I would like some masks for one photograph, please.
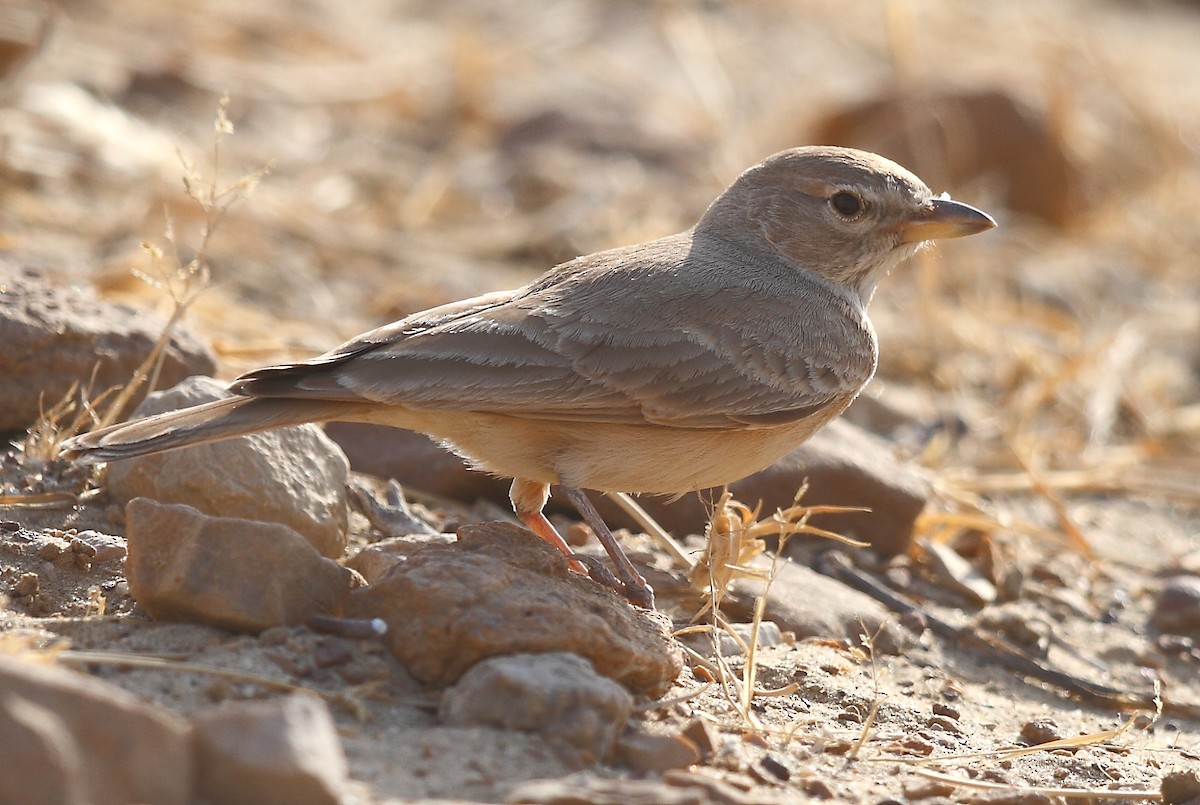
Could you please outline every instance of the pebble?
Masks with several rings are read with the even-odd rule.
[[[1184,575],[1169,578],[1155,600],[1151,621],[1160,630],[1175,634],[1189,634],[1200,635],[1200,576]]]
[[[346,604],[346,618],[382,618],[389,626],[383,643],[414,678],[429,685],[453,685],[471,667],[485,658],[520,653],[567,652],[589,659],[597,673],[615,680],[634,693],[657,696],[668,690],[682,669],[682,656],[670,636],[671,622],[660,613],[636,609],[612,590],[567,569],[564,556],[523,528],[511,524],[495,522],[463,527],[455,544],[414,544],[403,562],[376,583],[352,592]]]
[[[591,765],[608,757],[633,708],[633,697],[619,684],[596,673],[591,663],[579,656],[563,652],[519,654],[483,660],[468,670],[455,685],[444,691],[438,714],[444,723],[459,726],[470,725],[538,732],[546,736],[551,745],[567,750],[564,758],[578,765]]]

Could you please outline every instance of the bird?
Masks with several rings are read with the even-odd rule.
[[[993,217],[974,207],[933,192],[914,173],[877,154],[843,147],[801,146],[778,152],[743,172],[711,203],[692,228],[657,240],[600,251],[559,264],[525,286],[434,307],[362,334],[316,358],[254,370],[233,380],[225,399],[101,428],[66,440],[63,455],[87,464],[107,462],[308,422],[343,421],[383,424],[428,434],[478,470],[513,480],[509,498],[520,521],[567,556],[572,568],[618,589],[633,604],[653,608],[653,590],[623,551],[585,492],[679,495],[735,481],[771,465],[845,410],[875,373],[879,347],[866,310],[881,279],[933,240],[970,236],[995,227]],[[574,553],[543,514],[553,485],[573,503],[610,555],[615,573]]]

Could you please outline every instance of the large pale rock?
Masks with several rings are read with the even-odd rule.
[[[755,598],[766,595],[765,617],[782,629],[793,632],[800,638],[844,639],[857,646],[860,634],[874,635],[876,647],[883,651],[897,651],[903,640],[893,615],[885,606],[869,596],[799,563],[783,558],[776,564],[776,572],[769,585],[765,579],[754,577],[735,578],[731,586],[732,593],[722,601],[722,610],[728,619],[752,618]],[[770,561],[760,556],[750,564],[763,571],[770,568]]]
[[[347,764],[333,720],[324,702],[314,694],[299,693],[290,696],[259,702],[237,702],[212,709],[193,717],[198,760],[197,790],[208,802],[229,805],[337,805],[347,783]]]
[[[169,805],[191,803],[193,764],[188,726],[179,716],[146,704],[121,688],[80,674],[0,657],[0,803],[60,802],[69,804],[108,805],[139,802]]]
[[[350,468],[342,451],[315,425],[302,425],[111,463],[108,472],[108,491],[120,502],[143,496],[164,503],[183,503],[210,515],[280,523],[300,533],[323,555],[337,559],[345,549],[349,508],[346,487]],[[138,408],[136,415],[143,416],[193,405],[227,396],[224,385],[209,377],[191,377],[169,390],[152,395]]]
[[[354,582],[353,572],[322,556],[297,533],[284,525],[231,518],[208,516],[187,505],[164,505],[145,498],[136,498],[125,507],[128,553],[126,572],[132,595],[154,618],[203,623],[240,631],[257,632],[276,625],[304,624],[314,615],[338,615]]]
[[[617,683],[596,673],[588,661],[574,654],[551,652],[538,654],[520,654],[486,659],[473,666],[442,697],[439,714],[444,723],[463,726],[486,726],[543,733],[551,745],[569,750],[570,759],[583,764],[595,763],[608,756],[618,735],[632,712],[634,698]]]
[[[452,685],[477,662],[490,657],[520,653],[569,652],[588,659],[599,674],[615,680],[633,692],[657,695],[667,690],[681,669],[681,657],[668,635],[671,623],[658,613],[636,610],[610,589],[569,571],[563,555],[521,527],[505,523],[487,523],[461,528],[457,544],[415,544],[407,556],[379,581],[352,593],[345,609],[348,617],[384,619],[388,623],[387,647],[416,680],[431,684]]]
[[[77,288],[52,285],[36,271],[20,269],[0,260],[0,376],[7,380],[0,385],[0,432],[26,428],[38,419],[41,404],[47,407],[63,397],[75,382],[85,387],[94,375],[93,397],[108,388],[127,384],[162,332],[165,320],[129,306],[107,302]],[[189,375],[215,371],[215,359],[210,349],[181,327],[176,330],[166,350],[159,382],[167,386]]]

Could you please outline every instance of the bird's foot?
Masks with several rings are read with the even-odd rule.
[[[653,588],[639,574],[636,579],[619,579],[605,564],[602,558],[573,553],[571,559],[585,566],[588,577],[600,584],[612,588],[633,604],[651,610],[655,608]]]

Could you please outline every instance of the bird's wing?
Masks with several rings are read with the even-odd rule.
[[[368,333],[313,361],[256,371],[234,383],[234,390],[244,394],[393,403],[415,408],[484,411],[529,418],[634,424],[651,423],[700,428],[783,424],[856,392],[874,370],[873,340],[864,322],[821,294],[783,298],[759,288],[708,287],[704,282],[687,283],[679,271],[650,278],[664,266],[616,254],[612,265],[574,264],[521,291],[487,296],[429,311]],[[868,342],[870,354],[846,355],[847,347]]]

